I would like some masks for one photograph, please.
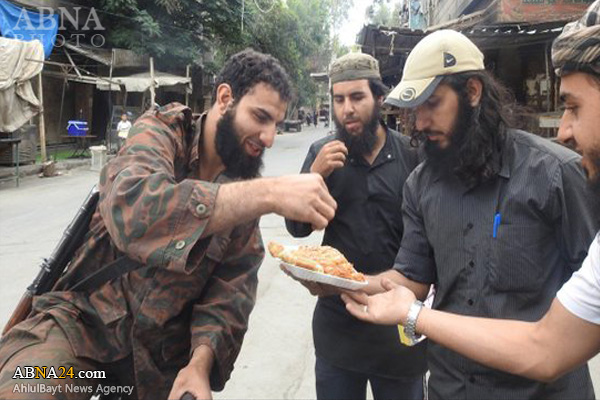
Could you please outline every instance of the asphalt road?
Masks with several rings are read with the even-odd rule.
[[[251,316],[249,330],[231,378],[223,392],[213,394],[216,399],[315,399],[313,368],[314,362],[311,328],[312,311],[315,301],[304,288],[281,272],[273,259],[267,255],[259,273],[258,302]],[[43,257],[49,255],[72,216],[98,177],[98,173],[85,168],[66,171],[62,176],[51,178],[28,177],[22,180],[20,188],[15,188],[12,182],[0,182],[0,328],[4,325],[27,285],[31,282]],[[325,128],[303,127],[302,133],[287,133],[277,137],[273,148],[266,152],[264,176],[275,176],[299,171],[310,143],[327,134]],[[264,241],[275,240],[288,244],[299,243],[320,244],[321,234],[315,233],[301,241],[294,240],[286,232],[282,218],[274,215],[262,217],[261,225]],[[600,391],[600,358],[596,357],[592,362],[592,375],[596,386]]]

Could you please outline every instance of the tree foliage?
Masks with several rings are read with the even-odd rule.
[[[243,46],[251,46],[261,51],[270,53],[281,61],[293,80],[297,90],[298,99],[301,104],[314,103],[315,84],[310,77],[310,72],[319,71],[325,68],[330,57],[331,51],[329,44],[328,2],[321,0],[288,0],[286,5],[280,2],[268,13],[263,13],[252,7],[248,10],[252,20],[245,33]]]
[[[252,47],[260,51],[271,54],[280,60],[290,75],[297,89],[299,104],[314,104],[315,85],[309,73],[325,71],[336,48],[336,39],[333,35],[333,28],[339,25],[346,19],[353,0],[101,0],[95,6],[105,16],[102,20],[107,29],[107,45],[126,48],[155,57],[158,67],[165,69],[193,64],[202,67],[210,72],[216,72],[228,56],[246,47]],[[214,61],[206,62],[202,56],[207,53],[215,53]]]
[[[201,64],[201,55],[210,49],[215,38],[228,38],[233,41],[239,38],[239,27],[241,0],[102,0],[94,6],[102,11],[102,22],[106,27],[107,45],[131,49],[141,54],[148,54],[156,58],[158,66],[184,66],[188,64]]]
[[[371,24],[380,26],[391,27],[401,27],[401,18],[400,18],[403,2],[398,0],[397,1],[389,0],[374,0],[372,4],[366,8],[365,13],[366,20]]]

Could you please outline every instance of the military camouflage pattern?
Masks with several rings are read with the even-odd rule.
[[[98,385],[111,384],[109,379],[91,379],[72,378],[60,369],[72,367],[75,375],[80,371],[103,371],[102,366],[88,359],[76,359],[66,337],[52,318],[42,314],[38,314],[11,330],[12,343],[24,349],[16,354],[7,346],[0,347],[0,358],[7,359],[8,352],[14,355],[3,365],[0,375],[0,399],[63,399],[72,400],[91,397]],[[49,371],[53,366],[56,377],[49,374],[45,377],[33,378],[27,378],[16,380],[12,379],[17,372],[22,376],[27,376],[23,366],[47,366]],[[74,389],[66,390],[66,386],[78,385],[80,389]],[[32,365],[31,352],[35,352],[35,365]]]
[[[597,0],[590,5],[582,17],[578,20],[565,25],[563,32],[554,40],[552,48],[552,61],[558,75],[569,72],[578,71],[600,75],[600,0]]]
[[[193,129],[191,110],[175,103],[142,115],[131,128],[129,138],[117,157],[107,164],[101,173],[99,205],[90,225],[90,232],[67,272],[57,284],[54,291],[34,299],[32,312],[49,314],[56,320],[70,341],[75,355],[104,363],[112,362],[133,355],[137,393],[141,399],[166,398],[178,371],[188,363],[191,352],[201,344],[209,345],[215,353],[215,363],[211,372],[212,390],[221,390],[229,377],[240,349],[256,294],[258,268],[265,256],[257,220],[204,239],[200,237],[210,220],[219,185],[230,180],[222,174],[215,182],[199,181],[199,162],[198,155],[201,131]],[[124,254],[146,265],[110,282],[89,294],[68,291],[75,282]],[[3,340],[2,346],[13,346],[12,342]]]

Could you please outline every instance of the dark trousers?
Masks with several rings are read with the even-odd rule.
[[[423,375],[391,379],[378,376],[360,373],[336,367],[319,357],[317,357],[315,368],[317,400],[362,400],[366,399],[367,385],[367,381],[371,384],[374,400],[423,400],[424,396]]]

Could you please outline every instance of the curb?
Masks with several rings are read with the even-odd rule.
[[[86,166],[91,166],[91,159],[87,159],[67,160],[60,161],[56,163],[56,171],[63,171]],[[19,174],[20,178],[28,176],[36,175],[42,172],[42,168],[41,164],[32,164],[28,165],[19,165]],[[0,168],[0,179],[9,179],[14,177],[15,171],[15,167],[13,166],[6,167],[5,165]]]

